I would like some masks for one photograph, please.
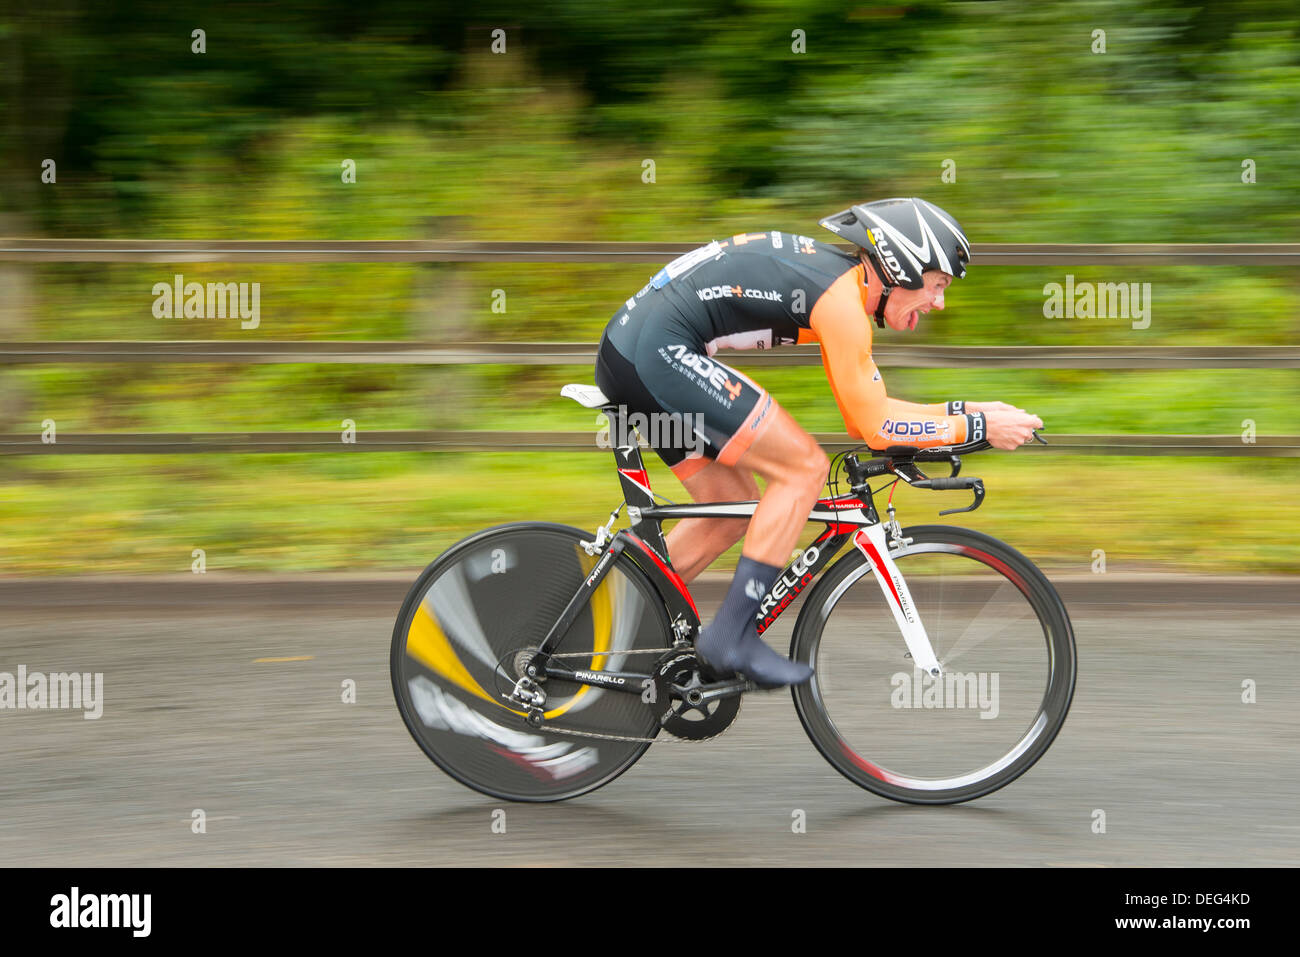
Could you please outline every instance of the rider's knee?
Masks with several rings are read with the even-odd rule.
[[[830,465],[829,458],[816,442],[810,438],[808,446],[799,460],[799,477],[801,487],[815,498],[820,492],[826,481]]]
[[[796,490],[804,495],[815,498],[825,482],[829,466],[829,459],[811,436],[805,436],[804,440],[794,445],[779,465],[768,477],[770,483],[780,483]]]

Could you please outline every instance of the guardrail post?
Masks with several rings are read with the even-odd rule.
[[[28,263],[12,261],[0,261],[0,339],[23,339],[27,337],[30,318],[35,312],[35,285],[32,274],[34,267]],[[15,428],[20,423],[27,423],[35,430],[39,425],[35,422],[26,422],[30,417],[27,398],[19,384],[19,377],[15,371],[0,366],[0,420]],[[20,213],[0,213],[0,234],[23,232]]]

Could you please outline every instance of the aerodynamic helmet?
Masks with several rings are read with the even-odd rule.
[[[862,248],[881,278],[885,288],[874,314],[878,324],[883,326],[884,306],[893,286],[919,290],[924,286],[923,273],[935,268],[956,278],[963,278],[970,258],[970,244],[963,230],[954,218],[942,209],[920,198],[893,198],[858,205],[819,220],[820,225]]]
[[[820,220],[821,225],[865,250],[886,286],[898,285],[910,289],[923,288],[922,273],[935,268],[958,278],[964,277],[970,257],[970,244],[963,230],[954,218],[939,207],[919,198],[895,198],[858,205]]]

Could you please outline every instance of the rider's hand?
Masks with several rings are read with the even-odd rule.
[[[1012,450],[1031,441],[1033,430],[1043,428],[1042,420],[1037,416],[1005,407],[1000,409],[987,410],[984,413],[988,442],[997,449]]]
[[[965,411],[970,412],[981,412],[986,413],[998,411],[1009,411],[1024,412],[1024,410],[1014,406],[1001,402],[971,402],[967,401],[964,406]]]

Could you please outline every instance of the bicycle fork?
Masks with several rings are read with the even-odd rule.
[[[878,584],[885,596],[915,666],[936,677],[942,674],[942,668],[935,655],[930,640],[913,601],[906,583],[889,553],[884,526],[878,523],[860,528],[853,536],[853,544],[863,553],[872,569]]]

